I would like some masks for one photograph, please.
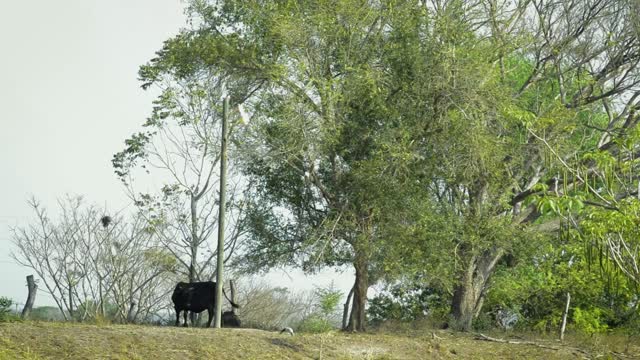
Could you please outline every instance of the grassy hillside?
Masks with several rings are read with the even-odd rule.
[[[613,358],[640,358],[640,343],[631,339],[620,340],[614,345],[603,345],[601,340],[590,340],[579,347],[575,345],[561,345],[555,341],[536,341],[540,345],[554,348],[550,349],[534,345],[500,343],[477,340],[473,334],[464,334],[441,331],[410,332],[403,334],[347,334],[338,332],[319,335],[299,334],[293,336],[252,329],[214,329],[158,327],[123,325],[99,325],[26,322],[22,323],[0,323],[0,360],[11,359],[235,359],[487,359],[514,358],[531,359],[537,358],[552,359],[579,359],[596,357]]]

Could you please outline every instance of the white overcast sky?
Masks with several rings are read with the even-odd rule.
[[[12,247],[10,227],[27,224],[32,215],[25,201],[33,195],[53,212],[57,199],[67,194],[83,194],[88,201],[116,209],[127,206],[129,202],[113,172],[110,161],[113,154],[122,149],[124,140],[139,129],[151,110],[152,95],[142,91],[137,80],[138,67],[153,57],[163,41],[175,34],[186,23],[181,0],[0,0],[0,285],[0,296],[7,296],[22,303],[26,297],[25,276],[33,272],[17,265],[9,256]],[[348,291],[352,283],[351,270],[342,275],[327,273],[310,279],[291,271],[291,278],[281,273],[271,273],[267,278],[274,285],[303,289],[327,285],[333,278],[343,291]],[[35,306],[53,303],[40,291]]]

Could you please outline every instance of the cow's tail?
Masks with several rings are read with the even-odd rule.
[[[240,306],[233,302],[227,295],[223,287],[223,293],[225,297],[230,303],[232,306],[232,307],[236,308],[240,308]]]

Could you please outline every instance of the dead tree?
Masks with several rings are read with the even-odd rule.
[[[26,278],[27,280],[28,291],[28,295],[27,300],[20,316],[24,319],[28,318],[33,307],[35,300],[36,293],[37,289],[37,286],[34,280],[34,276],[29,274]]]

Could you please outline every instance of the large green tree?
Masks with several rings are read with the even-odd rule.
[[[468,329],[480,310],[490,285],[489,280],[500,260],[518,244],[518,239],[526,241],[528,231],[557,230],[561,221],[579,221],[579,217],[555,216],[561,207],[573,215],[584,204],[613,210],[615,199],[630,195],[628,184],[608,193],[601,190],[602,173],[597,163],[589,158],[621,153],[621,141],[628,140],[635,144],[632,135],[639,119],[633,110],[637,105],[638,65],[640,46],[637,35],[632,30],[630,3],[609,1],[586,1],[567,4],[527,1],[515,3],[488,1],[474,4],[452,1],[434,9],[437,18],[448,20],[442,25],[456,30],[444,33],[441,52],[447,76],[433,104],[437,109],[433,121],[442,132],[431,137],[427,153],[439,160],[432,176],[430,191],[460,225],[454,242],[458,264],[453,292],[452,313],[457,328]],[[622,175],[621,171],[611,171],[609,176]],[[634,177],[622,176],[633,183]]]
[[[427,197],[436,204],[430,219],[422,218],[421,240],[435,237],[438,241],[406,241],[394,250],[401,252],[414,272],[427,267],[452,275],[452,313],[455,327],[468,330],[481,309],[485,296],[491,285],[490,279],[500,261],[507,255],[513,256],[522,243],[536,239],[535,231],[557,231],[561,223],[577,224],[581,219],[581,208],[585,205],[609,211],[618,209],[616,202],[634,193],[634,156],[637,116],[639,41],[633,26],[632,3],[605,1],[573,2],[569,4],[523,1],[517,3],[492,1],[480,2],[442,1],[425,5],[428,13],[431,43],[425,80],[430,83],[421,99],[428,110],[422,113],[424,129],[413,126],[411,143],[420,143],[410,173],[422,187],[420,195],[412,194],[412,199]],[[451,254],[446,257],[420,256],[430,252]],[[445,224],[434,221],[437,216],[446,218]],[[617,166],[604,160],[618,158]],[[610,179],[618,180],[615,186],[603,186],[611,183]]]
[[[254,269],[285,264],[297,264],[310,271],[324,265],[353,264],[356,274],[349,330],[364,330],[366,321],[364,310],[368,286],[385,272],[404,272],[427,268],[450,277],[454,326],[469,330],[490,286],[490,279],[501,259],[536,231],[558,229],[560,222],[580,221],[573,210],[586,205],[615,210],[615,201],[635,192],[628,186],[638,179],[615,169],[605,174],[596,159],[606,154],[626,160],[634,156],[637,119],[640,48],[632,1],[589,0],[566,3],[539,1],[390,1],[338,0],[328,1],[192,1],[189,6],[193,27],[167,42],[156,58],[140,72],[151,83],[168,73],[180,79],[206,67],[223,78],[234,103],[246,102],[255,122],[248,130],[236,133],[246,174],[254,181],[249,210],[254,241],[245,249]],[[605,193],[599,184],[616,175],[627,181]]]
[[[255,239],[248,253],[254,265],[297,264],[310,272],[324,265],[353,264],[355,273],[351,311],[345,329],[360,331],[366,328],[365,308],[368,287],[380,276],[383,250],[393,240],[386,236],[388,221],[398,221],[388,215],[402,208],[400,193],[404,193],[409,179],[402,168],[409,143],[406,124],[417,122],[415,107],[405,106],[407,94],[416,95],[421,88],[418,68],[423,67],[426,43],[419,38],[426,19],[420,6],[412,2],[398,2],[394,6],[365,2],[340,1],[336,2],[285,3],[275,5],[254,29],[260,29],[262,41],[269,40],[281,47],[276,61],[284,72],[261,93],[253,108],[257,122],[246,158],[246,172],[256,179],[256,201],[251,211]],[[249,9],[260,4],[243,5]]]

